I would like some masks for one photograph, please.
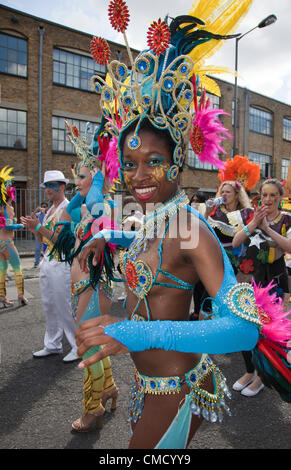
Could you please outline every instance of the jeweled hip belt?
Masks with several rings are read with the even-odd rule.
[[[72,295],[78,295],[84,291],[89,285],[90,284],[90,280],[89,279],[85,279],[75,283],[72,282],[71,285],[71,291]]]
[[[201,381],[215,366],[210,357],[205,354],[203,354],[198,364],[192,369],[186,373],[184,377],[175,376],[165,377],[153,377],[142,375],[135,368],[135,379],[140,392],[154,394],[166,394],[177,393],[181,391],[181,386],[186,382],[190,387],[197,386]]]

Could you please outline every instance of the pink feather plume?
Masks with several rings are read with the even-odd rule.
[[[280,343],[285,346],[290,346],[291,334],[291,320],[285,317],[291,314],[291,310],[284,311],[283,303],[282,299],[277,297],[276,293],[270,294],[270,290],[274,288],[275,284],[272,280],[266,287],[262,287],[260,283],[258,285],[254,282],[252,283],[260,318],[263,324],[262,333],[265,337],[273,341]]]
[[[220,121],[217,116],[222,114],[229,115],[223,109],[213,109],[207,99],[205,90],[201,91],[200,103],[198,107],[198,98],[196,80],[195,75],[192,75],[192,80],[194,91],[194,96],[195,116],[190,133],[190,142],[195,153],[199,158],[201,162],[205,162],[213,165],[219,168],[224,168],[225,163],[219,159],[219,153],[226,154],[226,150],[221,145],[222,141],[227,138],[232,139],[232,137]]]
[[[118,142],[115,137],[110,138],[103,136],[98,138],[99,147],[100,151],[100,154],[98,158],[101,161],[105,161],[105,167],[106,175],[109,179],[112,185],[113,181],[118,178],[118,170],[120,166],[118,157],[117,146]]]

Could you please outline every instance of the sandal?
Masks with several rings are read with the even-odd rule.
[[[14,305],[15,304],[11,301],[8,301],[6,297],[2,297],[1,296],[0,301],[1,308],[7,308]]]
[[[98,414],[91,414],[93,415],[88,414],[79,418],[72,423],[72,431],[79,432],[89,432],[95,428],[97,429],[101,429],[102,427],[103,415],[105,411],[103,406]],[[84,417],[89,415],[93,417],[91,423],[86,425],[83,421]]]

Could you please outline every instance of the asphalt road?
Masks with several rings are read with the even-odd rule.
[[[53,356],[43,359],[32,358],[32,352],[42,348],[45,325],[42,309],[38,280],[39,269],[33,269],[33,259],[27,258],[22,260],[25,277],[25,292],[29,300],[29,305],[19,308],[0,309],[1,382],[0,391],[0,449],[126,449],[129,441],[129,429],[127,421],[128,392],[132,379],[133,366],[129,355],[112,356],[112,365],[115,381],[120,391],[117,411],[107,411],[104,417],[102,430],[79,434],[71,434],[71,422],[80,415],[82,399],[82,371],[78,369],[77,362],[67,364],[63,363],[62,356]],[[211,424],[204,422],[190,445],[189,449],[291,449],[291,405],[283,402],[275,391],[265,388],[258,396],[251,398],[244,397],[237,392],[233,392],[231,403],[232,417],[226,417],[222,424]],[[240,353],[221,356],[216,356],[215,360],[227,378],[230,386],[245,371]],[[13,278],[10,272],[8,283],[8,297],[17,299]],[[123,317],[122,302],[116,300],[112,307],[112,314]],[[64,356],[70,349],[68,343],[64,342]],[[120,292],[119,285],[116,292],[116,299]]]

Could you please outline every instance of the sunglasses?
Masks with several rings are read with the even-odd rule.
[[[55,191],[59,191],[60,187],[60,183],[54,182],[46,182],[48,183],[44,183],[45,189],[51,189]]]

